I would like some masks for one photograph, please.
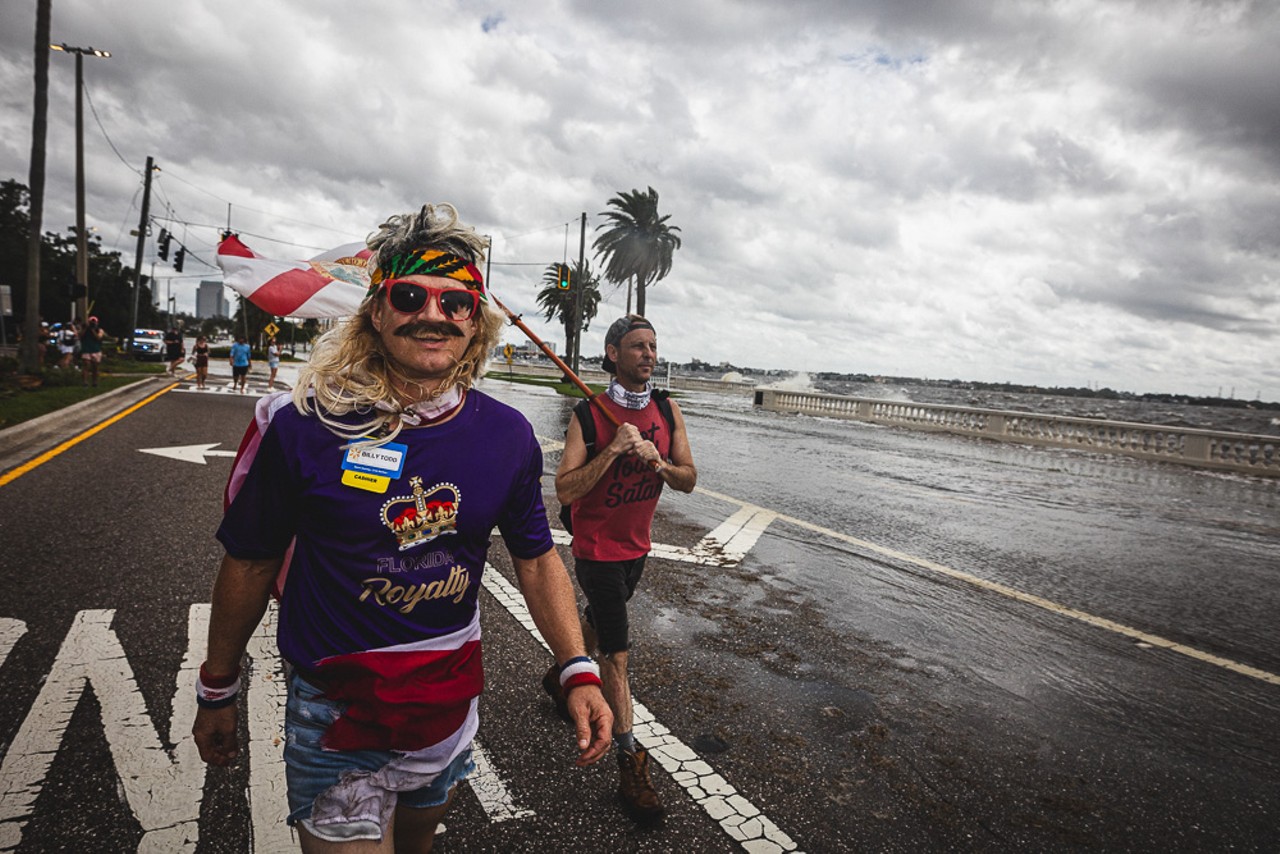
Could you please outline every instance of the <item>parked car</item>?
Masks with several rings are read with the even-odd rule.
[[[149,329],[135,329],[130,353],[135,359],[153,361],[162,361],[165,353],[164,334],[161,330]]]

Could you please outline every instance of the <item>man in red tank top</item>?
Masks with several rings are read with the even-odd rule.
[[[602,400],[622,425],[618,429],[593,406],[596,435],[593,454],[587,449],[578,419],[571,419],[556,480],[557,498],[564,504],[572,504],[573,550],[577,580],[589,603],[582,624],[588,652],[598,647],[604,694],[614,714],[614,739],[621,775],[619,794],[625,806],[636,820],[656,818],[664,810],[649,776],[649,753],[636,743],[632,731],[632,707],[628,676],[629,646],[627,604],[638,584],[650,546],[650,529],[658,499],[665,484],[686,493],[693,491],[697,475],[680,408],[672,400],[670,425],[653,399],[651,377],[657,362],[656,332],[642,316],[629,315],[614,322],[606,333],[604,369],[615,376]],[[558,668],[554,664],[543,679],[544,687],[556,700],[559,686]]]

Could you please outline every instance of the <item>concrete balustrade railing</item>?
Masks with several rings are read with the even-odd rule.
[[[668,374],[663,368],[652,376],[654,387],[675,391],[696,391],[747,396],[752,394],[753,388],[749,383],[728,381],[678,374]],[[538,364],[518,363],[511,366],[513,373],[542,377],[560,377],[563,373],[551,364]],[[579,371],[580,378],[590,384],[607,384],[612,376],[596,368],[584,366]],[[501,357],[490,361],[489,370],[496,373],[505,373],[509,369]]]
[[[1064,416],[896,401],[757,387],[754,404],[768,410],[847,419],[959,434],[996,440],[1113,453],[1229,471],[1280,477],[1280,437]]]

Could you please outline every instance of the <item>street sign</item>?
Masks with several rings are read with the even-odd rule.
[[[264,332],[270,337],[276,336],[279,331],[279,327],[273,322],[269,322],[264,328]]]
[[[503,346],[503,354],[508,364],[512,361],[514,353],[514,347],[509,343]]]

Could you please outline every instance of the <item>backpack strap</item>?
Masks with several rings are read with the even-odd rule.
[[[654,389],[651,393],[651,398],[657,406],[668,428],[669,434],[674,435],[674,416],[670,399],[670,392],[662,389]]]
[[[595,455],[596,431],[594,417],[591,411],[592,403],[590,399],[584,398],[575,405],[573,412],[579,422],[587,452],[588,461]]]

